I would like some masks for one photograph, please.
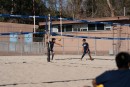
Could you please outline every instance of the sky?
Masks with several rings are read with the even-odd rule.
[[[45,3],[46,7],[49,7],[48,2],[48,0],[41,0]],[[57,0],[57,6],[56,4],[57,10],[59,10],[60,6],[59,0]],[[67,0],[61,0],[62,2],[62,6],[64,6],[67,2]]]

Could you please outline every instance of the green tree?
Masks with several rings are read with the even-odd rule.
[[[35,9],[35,14],[38,15],[42,15],[47,14],[47,10],[48,10],[42,0],[34,0],[34,6],[33,4],[33,0],[0,0],[0,13],[5,14],[11,14],[12,11],[12,15],[13,14],[17,14],[26,15],[34,15],[34,11]],[[12,8],[13,9],[13,13],[12,10]]]
[[[10,0],[0,0],[0,13],[10,14],[11,12],[12,5],[12,1]]]
[[[49,13],[48,10],[48,9],[45,5],[42,0],[34,0],[34,3],[33,0],[0,0],[0,13],[3,14],[7,14],[22,15],[34,15],[35,12],[35,15],[47,15]],[[27,23],[33,23],[33,19],[17,18],[1,18],[0,22],[1,21],[7,21],[12,22]],[[38,22],[42,20],[42,21],[46,19],[36,19],[36,23],[38,24]]]

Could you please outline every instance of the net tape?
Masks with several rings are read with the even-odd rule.
[[[70,37],[79,38],[91,39],[104,40],[130,40],[130,38],[121,38],[113,37],[115,38],[111,37],[98,37],[86,36],[78,36],[72,35],[68,35],[64,34],[66,35],[63,34],[62,36]],[[54,33],[51,35],[56,36],[61,36],[61,35],[57,33]]]
[[[130,38],[121,38],[113,37],[115,38],[111,37],[99,37],[85,36],[79,36],[66,34],[63,34],[62,36],[75,38],[82,38],[91,39],[104,40],[130,40]],[[34,32],[36,33],[32,32],[12,32],[10,33],[0,33],[0,36],[3,36],[8,35],[6,36],[11,35],[17,35],[15,34],[19,35],[32,34],[42,34],[42,35],[47,33],[45,32]],[[61,36],[59,33],[56,33],[52,32],[52,36]]]

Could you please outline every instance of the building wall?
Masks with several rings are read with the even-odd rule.
[[[24,24],[12,23],[0,22],[0,33],[4,33],[15,32],[33,32],[33,25],[28,24]],[[9,41],[9,35],[4,36],[6,35],[2,36],[0,36],[0,41]],[[19,35],[19,38],[23,38],[23,35]],[[37,25],[36,28],[38,27]]]
[[[107,25],[101,24],[89,24],[85,23],[87,24],[74,24],[66,25],[62,25],[63,27],[62,28],[63,30],[61,31],[66,32],[74,32],[85,31],[83,32],[88,31],[96,31],[101,30],[99,31],[104,30],[111,30],[112,26],[108,24]],[[52,31],[54,32],[58,32],[58,29],[60,32],[60,25],[54,25],[56,26],[52,26]],[[93,28],[92,29],[92,27],[93,27]],[[69,28],[69,29],[68,30],[68,28]]]

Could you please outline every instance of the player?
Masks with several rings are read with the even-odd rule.
[[[54,54],[54,52],[53,47],[54,49],[54,44],[56,44],[62,47],[62,45],[58,43],[57,43],[55,38],[52,38],[52,41],[50,41],[50,51],[52,55],[52,61],[54,57],[55,52]]]
[[[91,56],[90,52],[89,45],[86,41],[86,39],[81,40],[83,41],[83,45],[82,43],[83,49],[82,50],[83,54],[81,58],[81,61],[87,52],[90,58],[90,60],[94,60]]]
[[[121,52],[117,54],[115,60],[116,64],[118,68],[117,70],[112,70],[106,71],[100,75],[98,76],[92,81],[93,87],[97,87],[97,85],[101,84],[105,87],[130,87],[130,68],[129,70],[130,66],[130,54],[126,52]]]

